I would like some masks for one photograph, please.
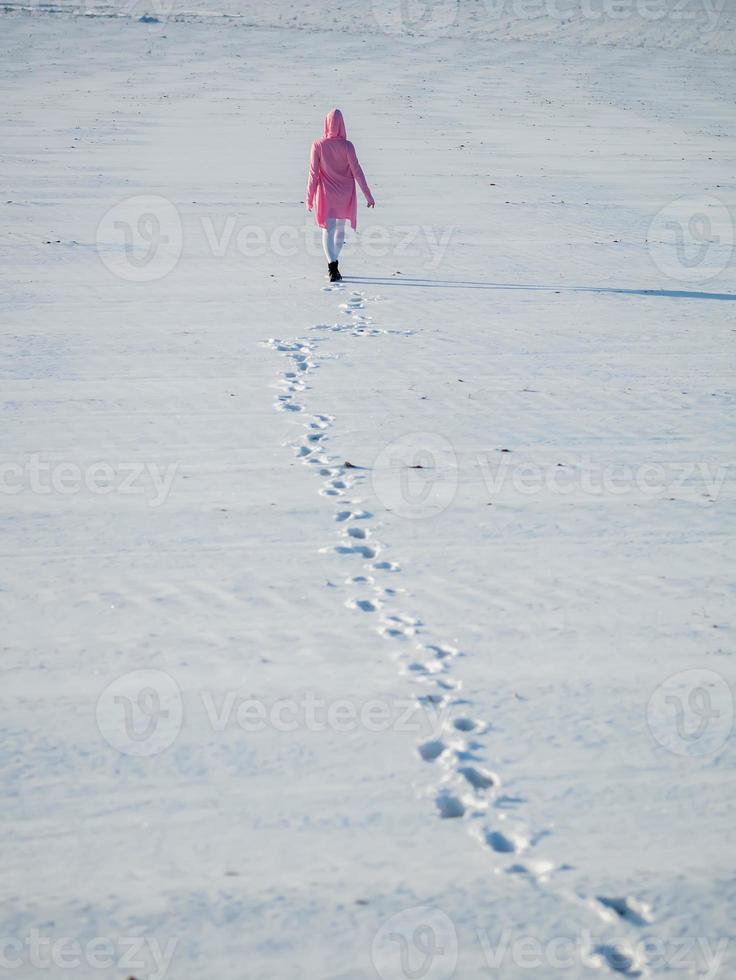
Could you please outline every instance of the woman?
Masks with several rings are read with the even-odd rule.
[[[313,143],[311,150],[309,173],[306,195],[307,210],[311,212],[316,201],[316,221],[323,230],[323,246],[328,262],[329,279],[332,283],[342,279],[338,267],[338,260],[345,236],[345,220],[349,219],[354,230],[357,226],[357,205],[355,185],[356,180],[366,199],[368,208],[373,208],[375,203],[357,158],[353,144],[346,139],[346,130],[341,110],[335,109],[327,114],[324,125],[324,136]]]

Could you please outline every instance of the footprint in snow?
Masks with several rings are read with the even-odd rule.
[[[375,600],[358,598],[347,600],[346,605],[349,608],[368,613],[378,612],[379,605]]]
[[[301,350],[302,344],[295,342],[295,343],[279,340],[274,338],[267,341],[267,345],[282,353],[292,352],[294,351]]]
[[[558,868],[552,861],[541,859],[538,860],[528,859],[521,863],[514,863],[507,868],[507,873],[515,875],[525,875],[540,881],[546,881],[550,874]]]
[[[349,488],[348,484],[341,480],[331,480],[326,487],[324,487],[319,491],[321,495],[335,497],[340,496],[344,496],[345,491]]]
[[[426,644],[423,649],[429,654],[440,660],[449,660],[459,655],[459,651],[455,648],[438,644]]]
[[[417,628],[421,625],[420,621],[412,618],[398,615],[390,615],[385,618],[382,625],[381,634],[389,638],[405,639],[415,636],[417,632]]]
[[[422,706],[428,706],[433,708],[444,707],[449,703],[449,698],[445,695],[434,693],[426,693],[418,696],[417,699],[418,703]]]
[[[383,560],[374,564],[373,568],[380,571],[395,572],[400,571],[400,565],[395,562],[387,561]]]
[[[496,775],[488,770],[481,767],[471,766],[461,766],[458,771],[476,791],[482,792],[491,789],[500,785],[500,781]]]
[[[437,685],[442,688],[449,691],[460,691],[462,687],[462,682],[458,680],[455,680],[450,677],[438,677],[436,681]]]
[[[345,532],[348,537],[355,539],[364,540],[369,537],[369,533],[367,529],[357,526],[349,526]]]
[[[466,733],[474,731],[479,728],[479,723],[468,717],[460,717],[453,720],[452,725],[458,731]]]
[[[596,900],[607,909],[611,910],[620,918],[637,925],[646,925],[654,920],[649,906],[633,897],[607,897],[598,895]]]
[[[417,660],[413,660],[407,666],[407,670],[413,674],[422,675],[431,675],[439,673],[446,670],[446,666],[440,662],[435,661],[431,661],[427,663]]]
[[[395,588],[388,586],[382,588],[383,594],[389,596],[393,597],[397,597],[402,594],[406,593],[406,590],[402,588]]]
[[[520,853],[527,849],[529,845],[528,841],[520,835],[511,832],[506,833],[496,830],[492,830],[486,829],[483,834],[483,840],[495,853],[504,854]]]
[[[417,749],[420,756],[425,762],[434,762],[446,751],[447,747],[445,743],[439,739],[432,739],[420,744]]]
[[[641,977],[644,973],[644,964],[639,956],[632,950],[621,944],[609,943],[611,944],[600,944],[594,948],[594,953],[613,971],[629,977]]]
[[[344,522],[350,520],[365,520],[370,518],[374,515],[366,511],[362,510],[355,511],[347,510],[341,510],[336,514],[335,519],[338,522]]]
[[[451,819],[463,817],[465,813],[465,805],[459,797],[444,790],[435,797],[435,801],[441,819]]]
[[[365,545],[355,545],[351,546],[347,545],[340,545],[334,549],[337,554],[346,555],[357,555],[368,560],[374,558],[376,554],[375,548]]]

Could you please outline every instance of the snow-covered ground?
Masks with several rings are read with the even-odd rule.
[[[732,0],[341,0],[331,5],[319,0],[269,0],[268,4],[259,0],[3,0],[4,11],[109,18],[146,18],[150,21],[227,21],[230,27],[278,27],[312,32],[316,30],[398,38],[405,44],[422,44],[437,38],[487,39],[520,41],[529,40],[583,44],[684,49],[718,53],[736,53],[736,3]]]
[[[480,4],[434,4],[420,31],[412,5],[223,4],[205,11],[60,3],[52,8],[8,6],[1,16],[2,426],[0,433],[3,869],[0,976],[381,980],[678,975],[733,977],[734,552],[734,30],[736,5],[671,4],[664,25],[648,16],[657,4],[525,18],[509,3],[505,21],[482,19]],[[330,107],[340,105],[377,201],[343,251],[344,285],[327,288],[314,223],[302,205],[308,148]],[[718,13],[714,28],[676,12]]]

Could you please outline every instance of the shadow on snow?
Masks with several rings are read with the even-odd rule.
[[[609,294],[649,297],[679,298],[730,301],[736,301],[736,294],[672,289],[640,289],[609,287],[549,285],[440,280],[400,277],[366,277],[345,275],[343,281],[385,286],[394,285],[435,288],[514,290],[545,291],[559,293],[565,292]]]

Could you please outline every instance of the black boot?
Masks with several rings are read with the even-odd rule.
[[[330,282],[337,282],[341,281],[342,277],[338,269],[338,264],[337,260],[332,262],[328,263],[328,269]]]

